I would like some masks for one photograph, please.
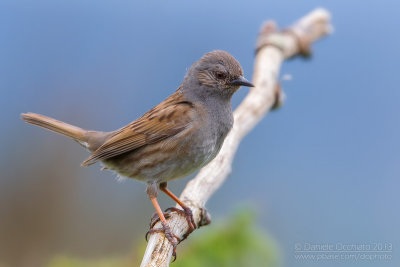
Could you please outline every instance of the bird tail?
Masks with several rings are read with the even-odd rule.
[[[77,141],[83,145],[88,146],[82,143],[87,142],[87,131],[78,127],[65,123],[43,115],[32,113],[24,113],[20,115],[25,122],[26,122],[52,131],[63,135],[71,138]]]

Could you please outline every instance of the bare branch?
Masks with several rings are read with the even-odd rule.
[[[310,52],[310,44],[331,32],[330,15],[325,9],[316,9],[301,19],[286,30],[278,31],[274,22],[266,22],[262,27],[257,43],[253,79],[254,86],[234,113],[234,125],[226,139],[221,150],[216,158],[201,170],[195,178],[188,183],[180,198],[192,209],[196,224],[201,226],[210,223],[210,217],[204,207],[208,199],[222,184],[231,172],[231,165],[236,151],[242,139],[267,113],[271,108],[279,106],[283,101],[283,94],[280,89],[278,78],[280,67],[284,59],[299,55],[308,56]],[[145,267],[152,266],[169,266],[173,248],[163,234],[153,234],[150,238],[141,266]],[[173,213],[168,222],[173,233],[181,238],[188,228],[185,218],[179,214]],[[154,227],[160,227],[159,223]]]

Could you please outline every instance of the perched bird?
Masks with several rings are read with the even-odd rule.
[[[181,206],[189,226],[189,235],[196,227],[191,210],[167,188],[167,183],[171,180],[181,178],[199,169],[211,161],[218,153],[225,139],[233,124],[233,117],[230,98],[241,86],[254,86],[243,77],[243,71],[238,61],[228,53],[218,50],[207,53],[190,67],[182,83],[174,93],[135,121],[120,129],[111,132],[89,131],[42,115],[31,113],[22,114],[22,120],[72,138],[90,151],[91,155],[81,165],[86,166],[101,161],[106,168],[115,172],[122,176],[137,179],[147,183],[146,191],[156,210],[162,225],[162,229],[152,229],[148,232],[162,231],[174,247],[174,256],[177,244],[180,240],[172,234],[164,215],[157,201],[158,188],[165,193]]]

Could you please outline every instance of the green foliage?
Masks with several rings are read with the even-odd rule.
[[[171,267],[211,267],[215,266],[222,267],[244,267],[261,266],[266,267],[278,265],[278,251],[274,243],[268,236],[255,226],[254,221],[254,216],[250,211],[242,210],[228,219],[197,230],[190,238],[178,247],[178,258],[175,262],[171,264]],[[138,265],[138,260],[124,258],[118,259],[103,259],[92,261],[79,260],[62,256],[63,257],[56,257],[47,267],[125,267]]]
[[[278,261],[277,250],[273,242],[261,230],[256,228],[254,224],[254,217],[249,211],[242,211],[223,223],[222,222],[212,227],[207,227],[198,231],[202,233],[194,239],[184,251],[178,255],[179,258],[173,266],[176,267],[186,266],[195,267],[212,266],[225,267],[247,266],[245,267],[258,266],[278,266]]]

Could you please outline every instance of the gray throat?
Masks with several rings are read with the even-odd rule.
[[[185,96],[188,100],[194,103],[198,103],[200,102],[207,112],[210,119],[210,129],[214,129],[217,136],[224,139],[233,126],[233,116],[231,102],[231,96],[221,95],[223,94],[218,94],[215,88],[212,88],[198,84],[197,85],[195,91],[193,87],[188,88],[183,83],[181,89]]]

